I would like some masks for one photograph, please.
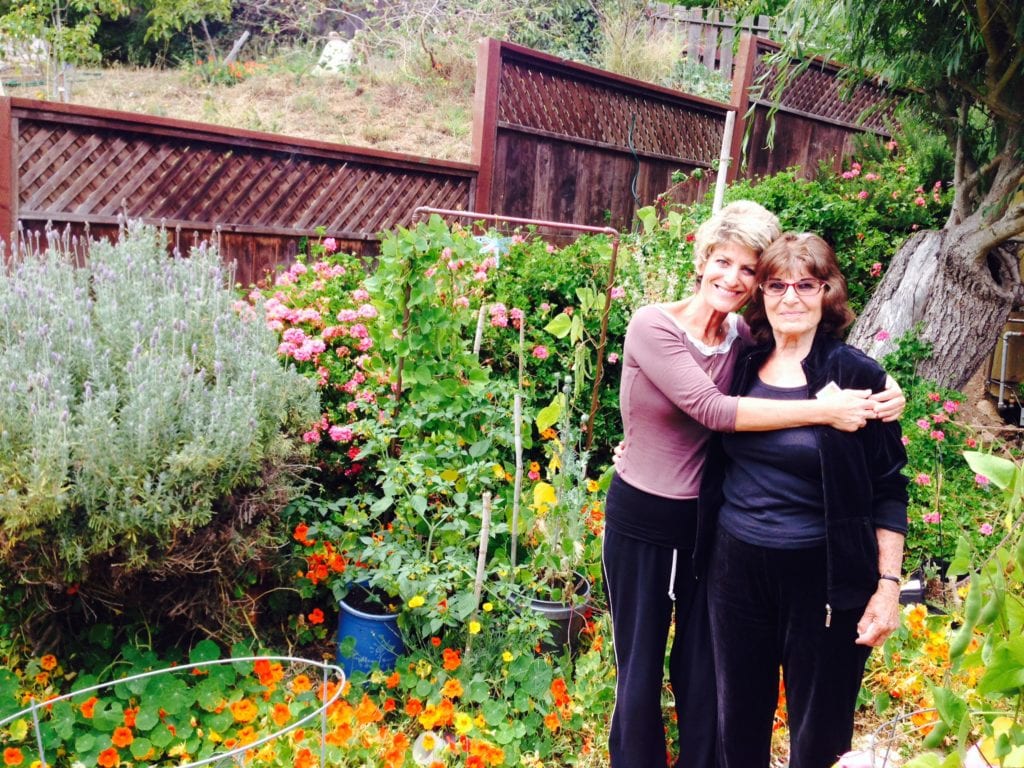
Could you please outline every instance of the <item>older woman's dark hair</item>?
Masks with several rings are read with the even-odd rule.
[[[846,284],[833,250],[821,237],[812,233],[791,233],[783,233],[763,251],[756,268],[756,282],[758,286],[769,279],[781,277],[788,274],[814,277],[824,282],[820,330],[838,338],[853,321],[855,316],[849,307]],[[762,291],[758,288],[754,293],[745,316],[751,328],[755,340],[761,343],[769,341],[772,337],[772,331],[767,319]]]

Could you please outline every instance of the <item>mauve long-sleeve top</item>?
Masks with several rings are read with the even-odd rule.
[[[623,353],[623,370],[620,386],[620,408],[623,425],[625,448],[616,470],[620,478],[635,488],[664,498],[683,499],[697,498],[708,443],[712,431],[730,432],[735,430],[738,398],[723,394],[729,387],[737,357],[742,347],[749,342],[749,331],[740,317],[729,315],[726,339],[716,347],[710,347],[689,336],[666,311],[657,305],[648,305],[635,312],[627,328]]]

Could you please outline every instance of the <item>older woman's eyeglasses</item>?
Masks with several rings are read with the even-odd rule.
[[[765,295],[770,296],[780,296],[784,295],[789,287],[793,287],[797,295],[802,296],[812,296],[818,294],[826,283],[823,281],[815,279],[805,279],[794,282],[790,282],[779,280],[769,280],[760,284],[760,288]]]

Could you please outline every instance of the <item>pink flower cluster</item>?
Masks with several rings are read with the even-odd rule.
[[[508,309],[504,304],[499,302],[491,305],[489,309],[490,323],[493,327],[499,327],[504,328],[509,326],[511,320],[512,326],[517,329],[521,327],[524,316],[523,310],[516,308]]]
[[[335,424],[331,426],[328,415],[324,414],[316,424],[302,436],[303,441],[310,444],[317,444],[321,442],[324,432],[328,435],[330,439],[336,443],[350,443],[354,438],[354,431],[349,427]]]
[[[854,161],[851,165],[851,169],[842,173],[841,177],[848,180],[860,176],[862,167],[860,163]]]
[[[282,341],[277,350],[280,355],[293,357],[296,361],[307,362],[316,359],[326,349],[326,345],[322,338],[307,336],[303,330],[299,328],[293,327],[286,330],[282,337]]]

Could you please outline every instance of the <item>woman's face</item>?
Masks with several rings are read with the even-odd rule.
[[[796,337],[813,336],[821,322],[824,293],[823,281],[802,272],[789,271],[784,274],[771,276],[762,285],[769,290],[763,289],[763,299],[766,316],[776,337],[783,336],[792,338]],[[785,289],[781,295],[770,295],[781,289]],[[809,293],[812,286],[816,289],[813,293]],[[774,290],[770,289],[774,283]]]
[[[755,286],[755,271],[759,253],[744,245],[728,241],[713,246],[705,265],[700,287],[700,292],[707,303],[715,310],[728,313],[739,309],[746,304]]]

